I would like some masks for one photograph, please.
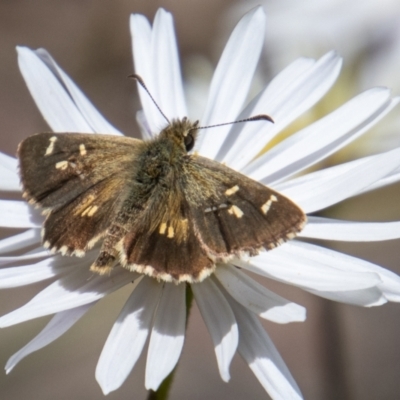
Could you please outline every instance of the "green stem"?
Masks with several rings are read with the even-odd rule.
[[[178,364],[177,364],[174,369],[164,380],[157,390],[158,391],[149,390],[147,400],[166,400],[168,399],[173,380]],[[186,330],[188,324],[189,316],[193,301],[193,293],[189,284],[186,287]]]

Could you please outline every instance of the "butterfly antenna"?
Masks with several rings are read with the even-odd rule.
[[[135,79],[142,87],[147,93],[161,114],[166,120],[170,125],[170,121],[169,120],[163,112],[153,97],[145,84],[143,80],[140,76],[136,74],[132,74],[127,77]]]
[[[223,123],[218,124],[192,128],[191,130],[198,129],[204,129],[218,127],[226,125],[231,125],[233,124],[247,122],[265,120],[274,123],[274,120],[269,116],[264,114],[260,114],[255,116],[244,119]]]

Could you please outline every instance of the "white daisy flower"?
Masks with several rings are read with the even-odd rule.
[[[263,44],[266,15],[260,7],[243,16],[234,30],[226,46],[211,83],[207,105],[201,122],[202,126],[264,114],[270,115],[276,123],[254,122],[203,130],[197,144],[197,151],[202,155],[219,161],[275,189],[293,200],[309,215],[346,199],[400,180],[400,148],[301,176],[297,174],[356,139],[382,118],[399,102],[399,98],[391,98],[389,90],[379,87],[364,92],[335,111],[285,140],[264,155],[258,156],[260,150],[284,128],[323,97],[339,74],[342,59],[331,51],[318,60],[302,58],[295,61],[273,79],[267,87],[246,106],[245,101]],[[178,361],[184,344],[186,315],[185,284],[163,283],[116,266],[110,276],[95,275],[88,270],[97,252],[91,251],[80,259],[52,255],[41,246],[40,229],[44,219],[24,201],[0,200],[1,226],[21,229],[22,233],[0,240],[1,257],[0,284],[3,289],[48,280],[50,284],[25,305],[0,318],[0,327],[5,327],[46,315],[55,314],[48,324],[32,341],[11,357],[6,366],[8,373],[27,355],[47,345],[62,335],[100,299],[125,285],[133,285],[133,291],[112,328],[97,365],[96,377],[104,393],[108,394],[121,386],[135,365],[149,336],[145,380],[145,388],[156,390]],[[229,380],[229,365],[237,350],[273,399],[302,399],[301,392],[260,322],[257,316],[279,323],[305,320],[305,309],[269,291],[247,275],[248,271],[301,288],[322,297],[346,303],[369,307],[400,300],[400,277],[375,264],[303,241],[293,240],[277,248],[246,260],[235,260],[234,264],[219,265],[212,276],[191,286],[195,299],[212,338],[220,374],[224,382]],[[29,89],[41,112],[54,132],[104,133],[122,135],[119,131],[107,122],[46,51],[18,47],[19,65]],[[142,15],[131,15],[131,26],[136,74],[141,75],[158,104],[169,119],[186,117],[186,107],[172,18],[170,14],[160,9],[152,26]],[[307,225],[299,237],[348,241],[378,241],[400,238],[400,222],[372,223],[341,221],[309,216]],[[157,134],[166,123],[146,93],[139,89],[143,109],[138,118],[145,139]],[[16,159],[0,153],[1,192],[20,190]]]

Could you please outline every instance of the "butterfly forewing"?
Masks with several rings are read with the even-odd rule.
[[[24,197],[30,202],[43,208],[47,216],[44,226],[43,238],[45,246],[64,253],[80,254],[93,244],[93,239],[103,235],[113,214],[118,211],[118,205],[129,192],[129,174],[132,175],[139,146],[141,141],[125,137],[106,135],[41,133],[27,138],[20,145],[18,151],[21,179],[24,189]]]
[[[37,203],[43,208],[48,208],[52,209],[66,204],[78,195],[105,178],[123,171],[122,165],[130,169],[134,169],[135,151],[141,142],[130,138],[107,135],[41,133],[29,137],[22,142],[17,150],[20,161],[21,180],[24,188],[24,196],[32,203]]]
[[[193,166],[201,172],[200,176],[209,175],[208,182],[213,182],[214,194],[203,198],[196,197],[190,207],[193,211],[193,218],[197,234],[207,252],[221,259],[244,252],[254,255],[262,248],[271,249],[296,235],[304,226],[306,218],[302,210],[290,200],[273,190],[217,162],[201,157],[193,157]],[[189,181],[188,188],[195,184]],[[196,177],[196,174],[190,174],[191,178]]]

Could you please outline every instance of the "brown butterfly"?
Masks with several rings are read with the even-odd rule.
[[[193,149],[198,131],[198,122],[193,123],[185,118],[170,122],[156,138],[148,141],[111,135],[64,133],[40,133],[29,137],[20,143],[18,153],[24,198],[41,208],[46,216],[43,229],[43,245],[52,251],[67,255],[83,256],[86,251],[102,240],[99,254],[90,269],[101,274],[108,273],[118,262],[124,267],[165,281],[184,282],[199,282],[214,271],[216,264],[244,254],[256,255],[260,249],[271,249],[296,235],[305,225],[306,217],[302,210],[289,199],[265,186],[217,162],[188,152]]]

